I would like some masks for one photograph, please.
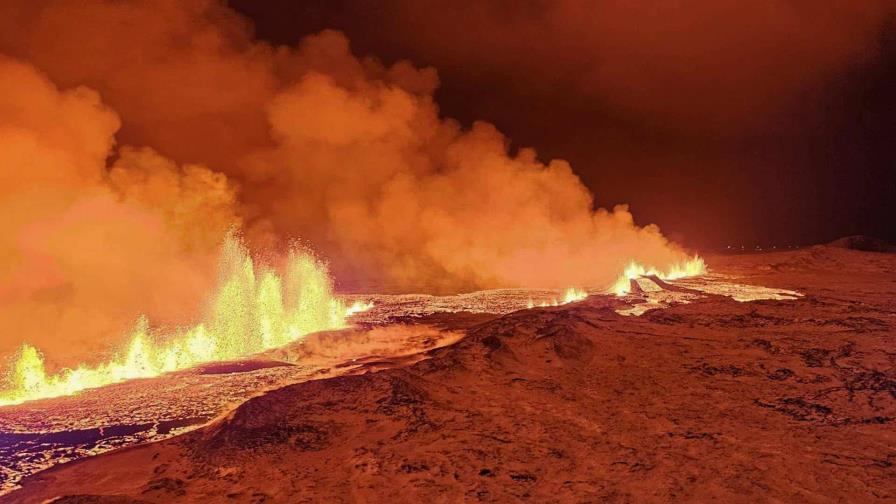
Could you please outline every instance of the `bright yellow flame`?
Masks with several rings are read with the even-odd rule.
[[[345,316],[346,318],[350,317],[355,314],[367,311],[374,307],[374,302],[366,302],[358,300],[346,309]]]
[[[346,316],[371,308],[372,304],[358,303],[348,307],[334,296],[333,285],[326,266],[309,254],[292,250],[289,255],[286,270],[282,278],[273,270],[263,267],[257,268],[240,240],[230,236],[225,242],[222,256],[218,289],[211,301],[209,312],[204,321],[194,326],[165,333],[152,333],[147,319],[141,317],[130,335],[129,344],[116,357],[95,366],[81,365],[48,376],[42,354],[33,346],[24,343],[8,374],[5,388],[0,391],[0,405],[15,404],[30,400],[60,396],[129,379],[151,377],[210,361],[234,359],[279,346],[313,332],[346,327]]]
[[[565,291],[564,299],[562,304],[566,304],[583,300],[587,297],[587,293],[583,290],[575,288],[570,288]]]
[[[646,267],[634,261],[629,264],[610,290],[619,297],[630,292],[630,280],[638,278],[643,276],[654,275],[663,280],[674,280],[680,278],[703,275],[706,271],[706,265],[703,259],[696,255],[692,258],[684,262],[671,265],[666,272],[661,271],[653,267]]]
[[[587,292],[580,289],[571,287],[566,290],[562,301],[558,301],[556,298],[549,301],[543,301],[536,306],[542,307],[555,307],[583,300],[588,296]],[[530,309],[535,307],[536,305],[534,301],[530,298],[527,302],[527,308]]]

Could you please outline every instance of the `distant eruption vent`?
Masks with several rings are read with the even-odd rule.
[[[618,277],[611,290],[616,295],[621,296],[627,294],[631,291],[631,281],[646,276],[655,276],[662,280],[672,280],[701,275],[707,272],[706,262],[700,257],[695,255],[694,257],[684,262],[672,264],[665,271],[652,266],[648,267],[633,261],[628,265],[623,273]]]

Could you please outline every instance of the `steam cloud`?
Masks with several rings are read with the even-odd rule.
[[[228,8],[211,1],[87,1],[5,2],[0,17],[0,80],[6,84],[0,98],[0,327],[0,353],[7,353],[24,340],[37,344],[59,363],[87,360],[121,336],[139,314],[172,325],[195,316],[213,283],[217,248],[230,226],[239,226],[256,250],[274,250],[298,236],[331,260],[338,280],[401,289],[453,290],[503,286],[564,287],[572,285],[607,286],[630,260],[661,267],[685,258],[654,226],[638,227],[626,207],[594,211],[592,196],[565,161],[540,162],[530,148],[509,153],[508,140],[487,122],[465,129],[453,120],[441,118],[432,95],[439,82],[435,70],[400,62],[391,66],[353,55],[343,34],[328,31],[306,38],[296,48],[275,47],[253,40],[249,24]]]

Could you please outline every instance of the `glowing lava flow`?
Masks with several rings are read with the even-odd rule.
[[[345,314],[346,317],[350,317],[352,315],[370,310],[374,306],[374,302],[365,302],[360,300],[356,301],[346,309]]]
[[[42,354],[33,346],[24,344],[7,377],[7,384],[0,392],[0,405],[15,404],[30,400],[60,396],[129,379],[151,377],[210,361],[234,359],[286,344],[312,332],[345,327],[347,316],[371,308],[373,304],[357,302],[349,307],[334,296],[332,281],[325,265],[309,254],[294,250],[290,252],[283,276],[264,266],[256,267],[245,248],[238,239],[228,238],[223,249],[218,290],[212,300],[209,312],[204,321],[194,326],[165,333],[151,331],[147,319],[141,318],[132,332],[126,349],[113,359],[95,366],[82,365],[72,369],[64,369],[55,374],[47,374]]]
[[[559,306],[583,300],[589,295],[583,290],[575,288],[569,288],[565,291],[563,300],[559,302],[554,298],[550,302],[544,301],[536,306],[540,307]],[[526,307],[530,309],[537,305],[530,298]]]
[[[646,267],[636,262],[632,261],[616,281],[610,291],[618,296],[624,295],[630,292],[630,280],[645,276],[654,275],[662,280],[673,280],[687,277],[698,276],[706,273],[706,265],[703,259],[696,255],[686,262],[671,265],[666,272],[661,271],[653,267]]]

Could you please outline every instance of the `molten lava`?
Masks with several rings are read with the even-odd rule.
[[[281,346],[313,332],[344,328],[348,317],[373,308],[373,302],[358,300],[349,305],[335,296],[332,281],[326,266],[310,254],[296,250],[290,251],[284,272],[279,273],[266,266],[256,266],[243,244],[237,238],[229,237],[225,242],[221,263],[219,284],[205,319],[196,325],[169,331],[153,330],[145,317],[141,317],[130,335],[129,344],[113,358],[94,366],[84,365],[48,374],[41,351],[27,343],[23,345],[7,377],[6,387],[0,391],[0,405],[16,404],[26,401],[72,394],[82,390],[135,378],[146,378],[191,367],[204,362],[236,359]],[[622,295],[629,291],[631,279],[649,275],[671,280],[704,274],[707,269],[704,260],[696,256],[685,262],[672,265],[665,271],[631,262],[612,288],[613,294]],[[583,300],[589,295],[584,289],[568,288],[561,299],[556,298],[537,304],[530,299],[527,306],[557,306]]]
[[[559,302],[556,298],[549,301],[543,301],[537,305],[534,301],[530,299],[527,304],[527,308],[532,308],[536,306],[543,307],[563,305],[583,300],[588,296],[587,292],[577,288],[569,288],[565,291],[563,300]]]
[[[27,343],[23,345],[7,379],[6,387],[0,391],[0,405],[15,404],[30,400],[60,396],[129,379],[150,377],[194,366],[203,362],[234,359],[286,344],[313,332],[345,327],[347,316],[370,308],[373,304],[358,302],[349,307],[334,295],[333,284],[326,266],[311,255],[297,250],[290,251],[284,273],[280,274],[265,266],[256,266],[243,245],[237,238],[229,237],[225,243],[221,261],[219,286],[211,301],[208,316],[196,325],[167,332],[153,331],[145,318],[140,319],[133,330],[126,348],[113,358],[94,366],[83,365],[48,375],[41,352]]]
[[[646,267],[634,261],[630,263],[616,281],[610,291],[618,296],[624,295],[630,292],[630,280],[645,276],[655,276],[663,280],[673,280],[682,278],[702,275],[707,272],[705,261],[697,255],[687,261],[680,263],[670,265],[665,272],[662,271],[652,266]]]

